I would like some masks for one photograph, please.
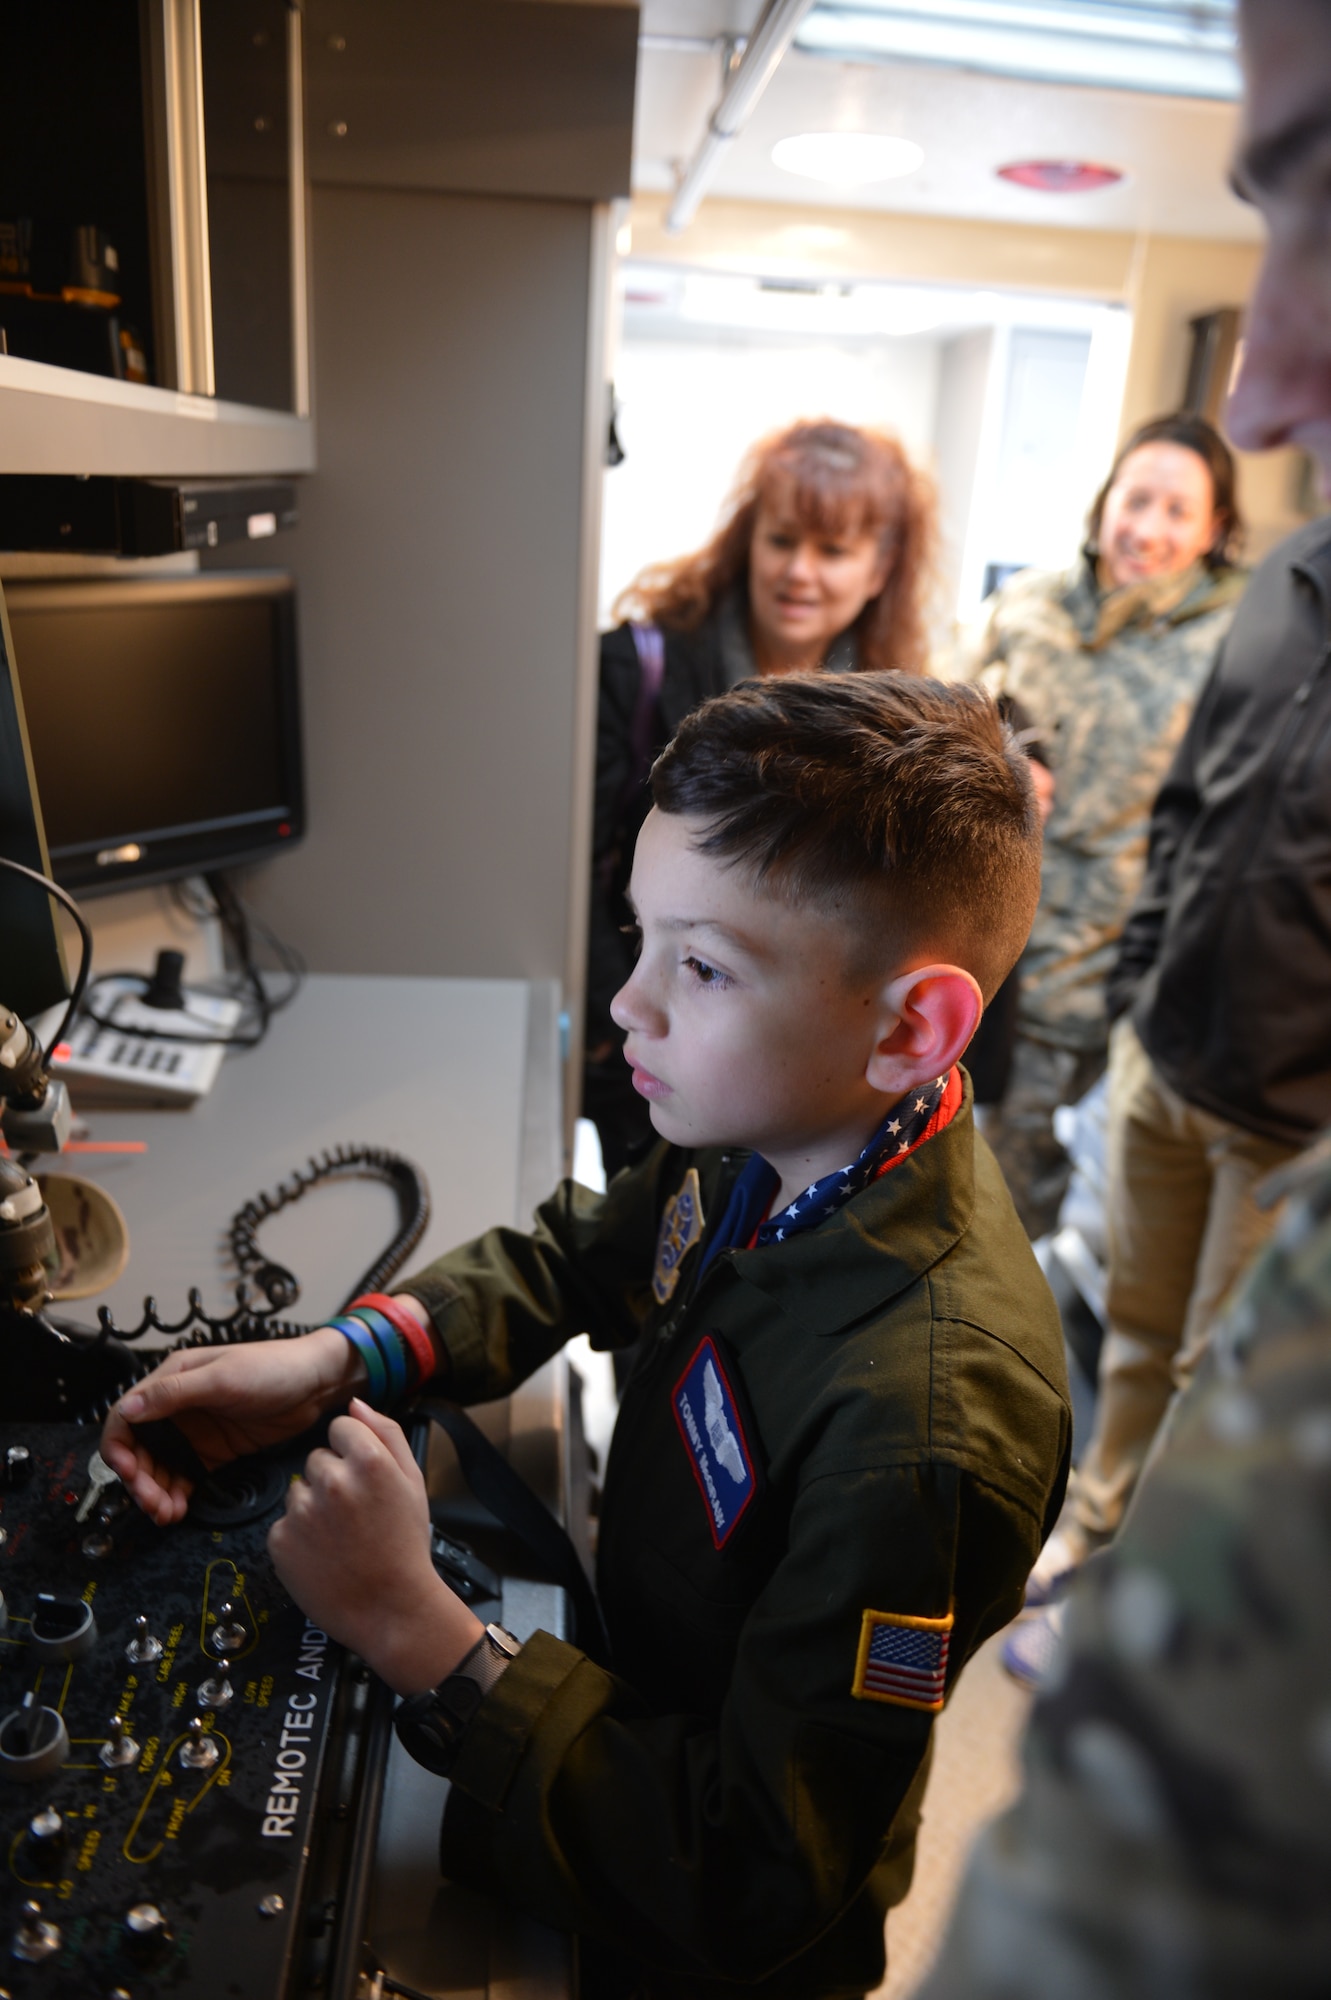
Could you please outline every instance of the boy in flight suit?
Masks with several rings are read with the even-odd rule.
[[[1021,951],[1039,892],[1040,821],[1023,754],[981,693],[899,675],[790,676],[744,684],[694,713],[658,761],[631,882],[643,949],[614,1012],[662,1143],[599,1198],[568,1182],[539,1211],[532,1234],[500,1228],[429,1266],[387,1302],[433,1341],[434,1381],[463,1403],[502,1396],[581,1330],[605,1347],[643,1341],[622,1401],[603,1497],[597,1577],[614,1670],[550,1634],[493,1639],[431,1567],[426,1494],[401,1430],[366,1401],[362,1353],[335,1327],[265,1347],[180,1353],[121,1401],[104,1431],[103,1454],[159,1522],[180,1517],[189,1485],[134,1442],[134,1423],[174,1418],[208,1466],[297,1432],[351,1397],[269,1536],[279,1574],[306,1614],[369,1661],[428,1729],[453,1782],[442,1845],[445,1869],[585,1938],[589,1954],[650,1994],[861,1995],[882,1980],[884,1914],[907,1890],[933,1718],[969,1654],[1014,1614],[1065,1484],[1070,1432],[1060,1322],[994,1161],[972,1126],[969,1082],[957,1065],[982,1009]]]

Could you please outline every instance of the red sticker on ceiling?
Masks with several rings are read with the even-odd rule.
[[[999,177],[1020,186],[1050,193],[1081,193],[1095,191],[1112,185],[1124,179],[1122,171],[1107,166],[1072,160],[1028,160],[1011,163],[996,170]]]

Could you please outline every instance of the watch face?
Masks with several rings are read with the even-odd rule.
[[[433,1690],[403,1701],[395,1713],[394,1726],[400,1741],[414,1760],[441,1776],[450,1776],[469,1724],[488,1691],[521,1646],[499,1627],[486,1627],[486,1636],[463,1664],[463,1669],[452,1674]],[[466,1670],[474,1659],[479,1679]]]
[[[399,1706],[395,1716],[395,1730],[403,1746],[416,1762],[439,1775],[449,1776],[461,1742],[461,1733],[449,1717],[439,1711],[431,1694]]]

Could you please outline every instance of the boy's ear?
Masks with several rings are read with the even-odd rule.
[[[964,1051],[976,1031],[983,1008],[983,996],[973,975],[954,964],[933,964],[894,977],[882,991],[883,1027],[866,1069],[866,1081],[887,1096],[899,1096],[928,1079],[942,1076]]]

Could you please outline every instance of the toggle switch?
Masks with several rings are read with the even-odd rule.
[[[99,1750],[100,1761],[107,1767],[112,1769],[123,1768],[135,1762],[140,1754],[140,1745],[129,1733],[123,1720],[118,1714],[110,1719],[108,1737]]]
[[[42,1918],[41,1904],[34,1899],[23,1903],[19,1925],[14,1935],[11,1949],[14,1957],[30,1964],[40,1963],[60,1949],[63,1937],[58,1926]]]
[[[133,1621],[133,1636],[125,1647],[125,1657],[132,1664],[149,1664],[161,1659],[163,1652],[162,1642],[150,1632],[148,1615],[140,1614]]]
[[[196,1715],[187,1726],[186,1740],[180,1749],[179,1760],[184,1768],[194,1770],[208,1770],[217,1764],[220,1754],[217,1744],[204,1732],[202,1719]]]
[[[208,1644],[211,1651],[218,1656],[235,1654],[243,1647],[249,1636],[247,1629],[238,1619],[236,1606],[230,1599],[221,1604],[215,1625],[208,1638]]]
[[[217,1661],[217,1672],[200,1683],[197,1692],[197,1697],[202,1707],[213,1710],[223,1707],[234,1699],[234,1689],[229,1681],[230,1661],[224,1657]]]

